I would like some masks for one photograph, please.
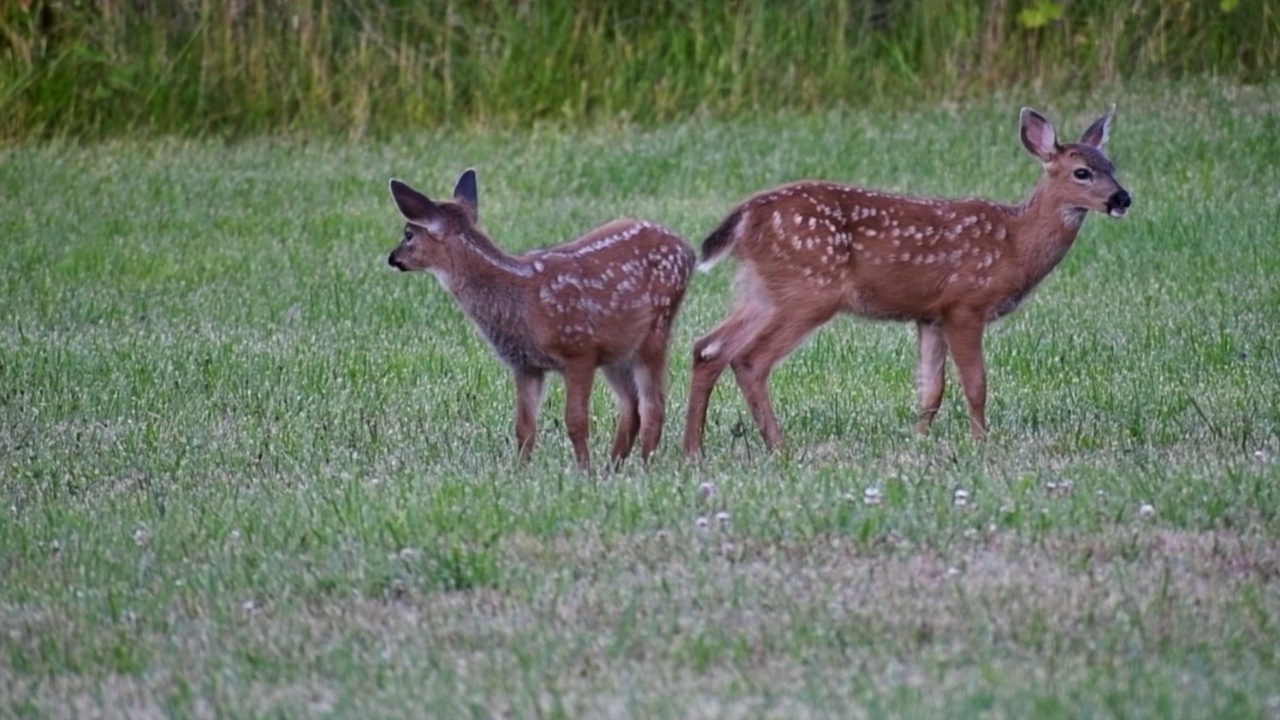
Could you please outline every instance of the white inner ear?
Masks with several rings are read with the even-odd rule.
[[[1043,155],[1048,156],[1052,155],[1057,148],[1056,133],[1052,125],[1045,123],[1041,123],[1034,127],[1031,134],[1032,140],[1038,147]]]
[[[418,219],[408,218],[407,220],[410,225],[423,229],[433,235],[439,236],[443,234],[444,225],[439,219],[432,219],[420,218]]]
[[[1100,148],[1106,144],[1109,138],[1112,120],[1112,115],[1108,114],[1105,119],[1102,126],[1102,133],[1100,141],[1097,146]]]

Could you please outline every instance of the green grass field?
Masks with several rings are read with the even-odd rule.
[[[388,143],[172,141],[6,147],[0,161],[0,717],[735,717],[1280,718],[1280,89],[1195,82],[1076,97],[1009,97],[983,104],[878,116],[851,109],[808,117],[677,124],[657,129],[406,135]],[[1072,139],[1114,99],[1120,105],[1109,150],[1136,204],[1123,222],[1092,216],[1071,255],[1020,311],[988,331],[991,440],[973,443],[955,381],[931,437],[914,436],[914,330],[842,318],[815,335],[773,378],[790,455],[767,456],[729,377],[713,396],[705,464],[690,466],[678,454],[693,340],[720,320],[730,303],[731,263],[694,278],[674,343],[667,434],[655,462],[589,478],[576,472],[562,427],[563,385],[553,381],[532,466],[514,463],[511,379],[433,278],[395,274],[384,263],[402,228],[385,186],[394,175],[441,196],[466,165],[479,168],[484,226],[511,250],[563,241],[620,214],[662,221],[696,243],[746,194],[783,181],[815,176],[922,194],[1022,198],[1040,171],[1016,140],[1018,106],[1033,104]],[[604,457],[615,416],[601,384],[593,404],[593,454]]]

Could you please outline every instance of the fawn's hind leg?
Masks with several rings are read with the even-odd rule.
[[[919,362],[917,370],[917,385],[920,407],[920,415],[915,429],[921,433],[927,432],[942,404],[945,386],[945,362],[947,350],[946,337],[941,325],[922,322],[917,322],[918,348]]]
[[[701,455],[707,413],[710,395],[720,375],[742,348],[754,338],[759,329],[761,313],[769,311],[760,303],[749,302],[739,305],[725,321],[694,343],[692,378],[683,442],[685,456],[692,458]]]
[[[620,465],[629,455],[642,424],[641,408],[644,401],[637,394],[637,366],[629,362],[602,368],[606,379],[616,398],[619,414],[616,433],[610,456],[614,465]]]
[[[778,312],[772,313],[747,346],[730,362],[736,379],[767,447],[772,450],[780,447],[785,443],[768,390],[768,378],[775,366],[800,345],[810,332],[830,319],[835,311],[825,311],[801,315]]]
[[[668,348],[670,327],[669,322],[666,326],[654,329],[641,345],[635,370],[635,377],[640,399],[641,451],[642,457],[647,460],[660,444],[665,417]]]

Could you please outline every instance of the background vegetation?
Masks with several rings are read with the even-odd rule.
[[[534,121],[582,123],[602,120],[650,123],[698,115],[731,116],[980,96],[994,89],[1016,86],[1084,90],[1118,80],[1173,78],[1209,73],[1248,83],[1266,78],[1280,63],[1280,10],[1269,0],[837,0],[657,0],[593,3],[560,0],[386,0],[174,0],[8,0],[0,4],[0,138],[101,137],[135,133],[242,135],[266,131],[380,136],[444,125],[522,126]]]

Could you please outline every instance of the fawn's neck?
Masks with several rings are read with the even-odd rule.
[[[1086,215],[1086,210],[1058,202],[1046,181],[1042,180],[1023,202],[1011,207],[1010,234],[1012,244],[1025,272],[1027,281],[1033,285],[1049,274],[1064,257],[1074,242]]]
[[[468,237],[447,276],[442,272],[440,278],[468,316],[503,360],[512,365],[543,365],[534,355],[528,312],[531,300],[529,296],[533,267],[522,259],[507,254],[486,237],[478,235]]]
[[[514,328],[523,326],[523,296],[532,268],[520,258],[508,254],[482,233],[471,233],[458,243],[458,250],[448,277],[442,279],[470,317],[483,328],[491,325],[508,326]]]
[[[449,279],[449,288],[469,317],[484,329],[494,326],[515,330],[525,327],[524,312],[526,307],[524,278],[514,277],[509,273],[486,268],[479,268]]]

